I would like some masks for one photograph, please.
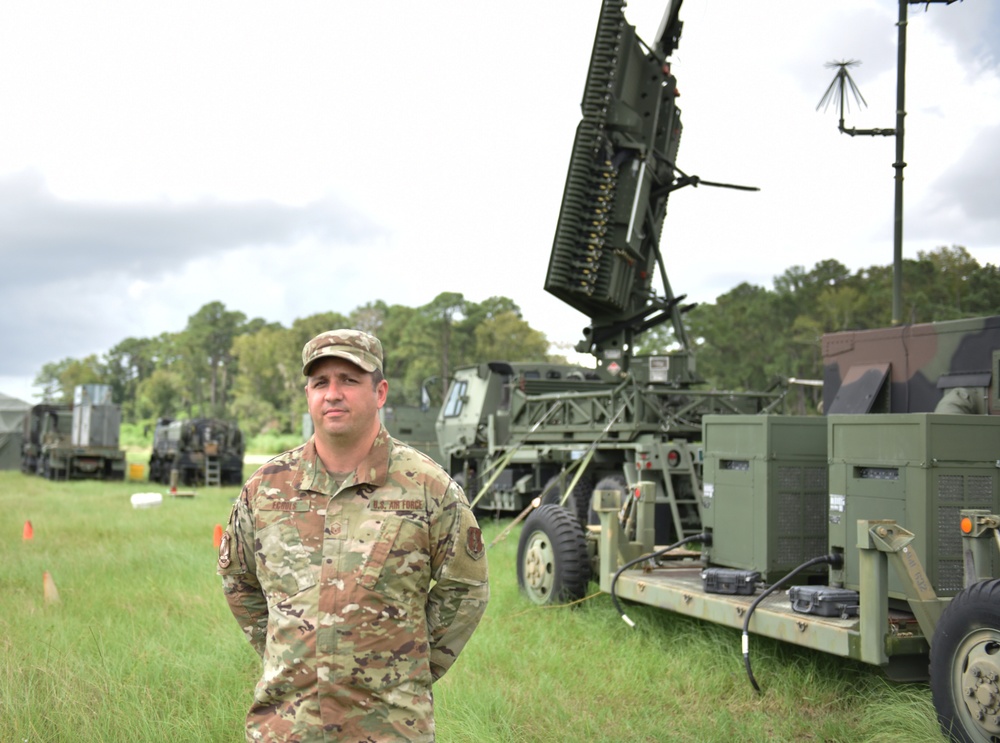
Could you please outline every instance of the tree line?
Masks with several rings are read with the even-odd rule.
[[[498,296],[476,304],[459,293],[445,292],[419,308],[371,302],[348,313],[327,312],[296,320],[288,327],[228,310],[221,302],[210,302],[190,317],[184,330],[151,338],[127,338],[103,355],[46,364],[35,380],[45,401],[70,401],[76,384],[109,383],[126,423],[150,422],[161,416],[235,418],[246,434],[299,432],[305,409],[299,354],[304,343],[319,332],[340,326],[368,330],[383,340],[391,404],[418,404],[426,392],[439,405],[453,369],[486,360],[531,361],[563,361],[550,353],[546,336],[525,321],[512,299]],[[874,266],[852,272],[836,260],[824,260],[810,270],[794,265],[776,278],[772,289],[743,283],[711,302],[696,306],[685,315],[685,325],[694,348],[698,375],[717,389],[762,390],[781,378],[822,379],[821,337],[824,333],[885,327],[891,325],[892,266]],[[1000,269],[991,264],[980,265],[963,246],[918,253],[917,260],[903,260],[904,323],[911,324],[996,314],[1000,305]],[[637,348],[639,353],[661,353],[677,346],[665,324],[644,333]],[[814,411],[820,392],[804,387],[796,390],[799,412]]]
[[[227,309],[222,302],[209,302],[189,318],[185,329],[151,338],[126,338],[106,353],[79,359],[68,358],[44,365],[34,382],[44,402],[71,402],[76,385],[96,383],[111,385],[113,401],[120,404],[124,423],[150,423],[161,417],[207,417],[237,420],[245,435],[299,433],[306,410],[300,351],[308,340],[324,330],[350,326],[378,335],[385,349],[385,374],[390,383],[390,404],[417,404],[426,396],[439,405],[454,368],[486,359],[548,360],[548,340],[523,319],[519,307],[508,297],[494,297],[478,303],[466,300],[462,294],[445,292],[423,306],[414,308],[374,301],[348,313],[326,312],[295,320],[290,327]]]
[[[837,260],[823,260],[809,270],[795,265],[774,279],[773,290],[743,283],[708,304],[699,305],[685,315],[685,326],[693,344],[698,373],[717,389],[764,390],[780,378],[822,380],[821,337],[827,333],[888,327],[892,324],[892,266],[873,266],[852,272]],[[918,258],[902,260],[902,324],[924,323],[1000,314],[1000,270],[993,264],[982,265],[962,246],[953,246],[918,252]],[[798,402],[796,412],[814,412],[822,394],[819,388],[797,387],[792,397]],[[647,353],[670,343],[670,335],[661,326],[644,338],[639,350]]]

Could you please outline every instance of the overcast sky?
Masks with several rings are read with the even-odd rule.
[[[210,301],[287,326],[296,318],[330,310],[344,313],[373,300],[418,307],[447,290],[477,302],[501,294],[517,301],[527,321],[564,350],[577,342],[588,319],[542,290],[600,5],[597,0],[270,2],[8,0],[0,6],[0,288],[4,310],[0,318],[0,392],[32,401],[32,380],[45,363],[106,352],[123,339],[183,330],[189,316]],[[677,166],[704,179],[759,186],[759,193],[688,187],[672,194],[662,239],[672,289],[692,301],[710,302],[742,281],[767,286],[789,267],[835,258],[852,269],[892,263],[894,139],[840,135],[835,110],[815,110],[834,73],[825,62],[860,59],[852,73],[869,107],[851,106],[846,126],[892,128],[896,122],[896,0],[686,0],[680,12],[685,26],[674,60],[684,127]],[[1000,4],[992,0],[910,6],[907,46],[904,255],[963,244],[982,264],[1000,262]],[[634,0],[625,12],[641,36],[651,41],[665,5],[661,0]]]

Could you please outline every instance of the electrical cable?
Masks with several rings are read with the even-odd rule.
[[[749,679],[755,691],[760,693],[760,688],[752,672],[749,655],[749,622],[754,611],[763,600],[799,573],[816,565],[826,563],[838,568],[843,566],[843,555],[836,553],[831,553],[826,555],[813,558],[798,566],[778,581],[769,587],[752,602],[744,618],[742,637],[742,650],[745,668]]]
[[[691,542],[700,542],[705,545],[711,545],[712,533],[705,532],[687,537],[669,546],[650,554],[645,554],[627,562],[617,570],[611,582],[610,593],[613,605],[620,616],[629,626],[634,628],[635,624],[625,613],[621,607],[615,592],[615,585],[623,572],[634,565],[642,561],[655,559],[671,551]]]

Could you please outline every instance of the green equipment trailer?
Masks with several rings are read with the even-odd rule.
[[[943,734],[956,741],[1000,742],[1000,339],[1000,316],[825,335],[823,416],[782,416],[783,388],[739,395],[708,390],[699,382],[682,320],[685,307],[668,283],[659,244],[668,195],[681,186],[707,183],[675,166],[681,121],[669,59],[680,39],[679,1],[670,2],[654,42],[643,44],[624,18],[622,0],[604,0],[544,288],[591,318],[578,350],[595,355],[596,369],[531,369],[529,365],[485,364],[460,372],[438,421],[442,452],[473,498],[502,510],[523,508],[517,559],[518,584],[529,600],[546,605],[582,598],[593,579],[631,624],[620,602],[627,600],[741,629],[744,665],[754,688],[751,637],[760,635],[869,664],[897,681],[928,680]],[[662,322],[672,322],[678,352],[637,358],[637,335]],[[658,272],[664,296],[651,289]]]

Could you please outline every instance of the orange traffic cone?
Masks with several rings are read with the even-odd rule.
[[[48,571],[44,571],[43,576],[43,592],[45,603],[59,603],[60,601],[59,595],[53,579]]]
[[[33,539],[33,528],[30,520],[25,522],[23,529],[23,540],[26,541]]]
[[[221,545],[222,540],[223,530],[222,526],[217,524],[214,530],[214,545],[217,550]]]

